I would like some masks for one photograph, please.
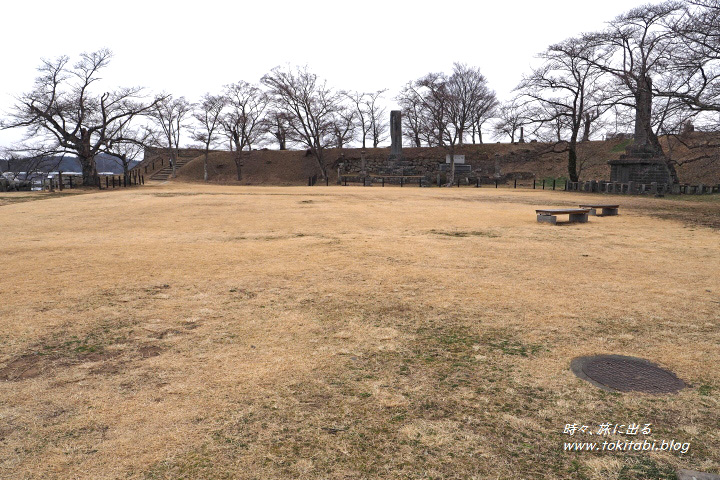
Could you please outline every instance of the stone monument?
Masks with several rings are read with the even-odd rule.
[[[402,160],[402,122],[401,111],[395,110],[390,112],[390,128],[391,150],[389,158],[389,161]]]
[[[616,160],[612,160],[608,162],[611,168],[610,181],[624,183],[633,182],[641,184],[649,184],[653,182],[660,184],[672,184],[675,180],[667,158],[664,154],[657,138],[650,127],[652,98],[651,93],[651,79],[647,77],[642,88],[640,88],[636,96],[637,105],[636,110],[634,140],[632,144],[626,148],[626,153]]]

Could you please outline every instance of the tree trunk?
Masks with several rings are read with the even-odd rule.
[[[676,184],[680,183],[679,180],[675,166],[675,162],[672,160],[668,159],[667,164],[668,169],[673,183]]]
[[[455,170],[454,149],[454,145],[452,142],[449,149],[448,149],[450,157],[450,167],[448,173],[448,181],[445,187],[452,187],[454,183],[455,179]]]
[[[84,127],[81,131],[81,143],[82,141],[81,151],[78,156],[82,167],[83,181],[83,186],[96,186],[96,179],[97,175],[96,164],[90,145],[90,135]]]
[[[278,122],[277,129],[274,134],[279,144],[279,150],[284,151],[282,150],[286,150],[286,136],[285,132]]]
[[[235,159],[236,168],[237,172],[237,181],[241,181],[242,179],[242,172],[241,170],[242,166],[242,162],[238,154]]]
[[[324,162],[324,153],[322,148],[318,148],[312,147],[311,151],[315,157],[318,163],[318,165],[321,171],[321,179],[327,179],[327,170],[326,166]]]
[[[176,178],[176,166],[177,156],[174,149],[172,147],[171,150],[171,160],[170,158],[172,169],[172,178]]]
[[[478,131],[478,136],[479,144],[483,144],[483,141],[481,129],[479,126]]]
[[[586,142],[589,141],[589,137],[591,125],[593,119],[590,113],[586,113],[584,117],[584,127],[583,131],[582,142]]]
[[[638,79],[637,90],[635,94],[636,106],[635,131],[635,136],[632,150],[642,153],[650,153],[659,156],[663,156],[663,151],[658,139],[653,131],[651,123],[652,119],[651,115],[652,99],[652,79],[647,75],[646,77]]]
[[[236,166],[237,180],[240,181],[242,180],[242,152],[240,147],[236,142],[236,146],[234,154],[234,159]]]
[[[91,156],[90,158],[79,158],[82,166],[82,170],[83,186],[95,186],[95,179],[97,175],[96,167],[94,157]]]
[[[577,163],[577,153],[574,145],[571,144],[569,148],[568,168],[568,172],[571,182],[578,182]]]
[[[209,149],[207,148],[205,149],[204,158],[204,181],[207,182],[208,180],[208,163]]]

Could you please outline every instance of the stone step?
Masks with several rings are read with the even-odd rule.
[[[172,165],[166,165],[166,166],[157,171],[150,176],[150,179],[153,180],[164,181],[171,177],[172,173]],[[190,158],[181,159],[183,158],[177,160],[176,165],[176,170],[180,169],[192,159]]]

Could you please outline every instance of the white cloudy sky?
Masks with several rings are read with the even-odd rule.
[[[27,0],[3,4],[0,29],[4,44],[0,50],[0,112],[9,111],[14,96],[30,89],[41,59],[68,55],[75,59],[79,53],[109,47],[115,58],[103,74],[102,87],[141,85],[153,92],[166,91],[193,101],[206,92],[218,92],[224,84],[240,80],[254,82],[276,65],[306,65],[336,88],[369,91],[387,88],[390,108],[394,106],[392,98],[406,82],[432,71],[450,71],[455,60],[480,67],[500,99],[505,99],[531,65],[535,55],[551,44],[580,33],[603,28],[605,22],[631,8],[648,2],[636,0],[605,0],[597,3],[573,0],[519,1],[508,0],[482,1],[436,0],[429,2],[398,0],[374,0],[344,2],[319,0],[231,1],[206,0],[193,2],[144,0],[104,1],[72,1]],[[6,145],[18,136],[0,131],[0,146]]]

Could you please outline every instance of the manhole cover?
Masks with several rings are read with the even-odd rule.
[[[677,475],[678,480],[720,480],[720,475],[710,473],[695,471],[680,469],[682,470],[678,470]]]
[[[627,392],[634,391],[655,394],[675,393],[687,386],[675,374],[641,358],[616,355],[600,355],[588,357],[579,357],[572,360],[571,369],[575,375],[605,390],[612,391]]]

